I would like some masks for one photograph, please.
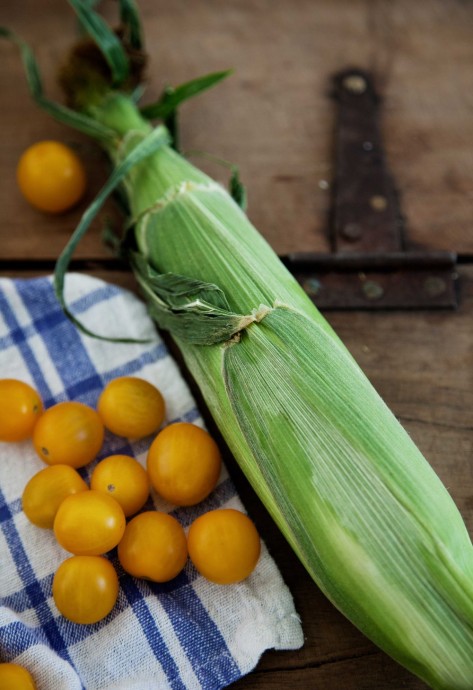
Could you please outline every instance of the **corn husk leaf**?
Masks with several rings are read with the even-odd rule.
[[[124,179],[130,170],[140,161],[147,158],[154,152],[169,142],[169,138],[165,129],[161,127],[154,130],[137,145],[115,169],[93,202],[84,213],[70,240],[58,259],[56,265],[54,279],[54,286],[57,297],[66,315],[83,333],[100,339],[121,342],[140,342],[134,340],[119,338],[111,338],[91,331],[75,317],[69,309],[64,299],[65,276],[72,256],[78,244],[89,228],[92,221],[109,196]]]
[[[136,3],[132,0],[119,0],[120,17],[121,25],[125,32],[125,39],[134,50],[142,50],[143,46],[143,32],[140,17]]]
[[[81,25],[84,30],[95,42],[100,49],[111,71],[113,85],[120,85],[126,80],[129,74],[129,64],[127,56],[122,44],[115,32],[111,30],[103,18],[90,7],[88,3],[81,0],[67,0],[74,9]],[[130,8],[122,7],[122,9],[128,10],[128,16],[130,16]]]
[[[248,322],[248,317],[231,312],[224,294],[216,285],[170,273],[161,274],[154,270],[140,254],[134,253],[130,257],[131,265],[147,299],[149,311],[160,327],[191,343],[199,345],[209,345],[228,340],[244,328]]]
[[[140,109],[141,114],[148,119],[161,119],[166,120],[184,102],[206,90],[216,85],[231,74],[233,70],[225,70],[198,77],[175,87],[170,86],[166,88],[160,98],[154,103],[146,105]]]

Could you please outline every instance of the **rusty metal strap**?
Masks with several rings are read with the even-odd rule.
[[[294,254],[284,257],[285,262],[319,307],[329,309],[389,309],[453,308],[457,305],[456,274],[456,255],[452,252],[424,250],[409,251],[405,225],[396,188],[384,154],[380,125],[380,98],[376,92],[372,75],[361,69],[348,69],[334,76],[334,95],[339,105],[336,148],[336,171],[333,186],[333,205],[329,230],[332,252],[328,254]]]
[[[407,252],[400,253],[336,255],[310,254],[293,254],[288,257],[288,266],[307,293],[320,309],[356,309],[360,310],[397,309],[407,310],[413,309],[452,308],[457,307],[457,286],[456,255],[445,252]]]

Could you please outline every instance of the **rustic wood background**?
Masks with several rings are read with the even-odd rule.
[[[186,151],[205,151],[238,164],[249,191],[249,217],[279,253],[329,250],[327,227],[333,166],[334,104],[329,95],[331,74],[350,65],[373,70],[383,97],[383,130],[388,160],[400,192],[411,247],[451,250],[458,253],[459,310],[455,311],[326,313],[329,321],[446,484],[473,534],[473,231],[473,3],[456,0],[392,0],[241,0],[233,3],[214,0],[140,0],[150,60],[146,101],[156,98],[167,83],[176,84],[210,71],[233,67],[234,75],[214,90],[183,106],[181,113],[181,144]],[[85,138],[48,119],[30,101],[17,51],[9,44],[0,41],[0,85],[3,100],[0,112],[0,267],[2,274],[28,277],[49,271],[87,204],[107,177],[107,166],[100,152]],[[382,653],[333,608],[307,576],[228,454],[227,463],[244,501],[289,585],[303,624],[306,640],[300,652],[266,652],[255,671],[234,685],[235,690],[307,690],[318,688],[326,690],[420,690],[426,686]],[[89,173],[88,196],[78,208],[58,218],[41,215],[24,202],[15,183],[15,167],[26,146],[45,138],[57,138],[78,148]],[[17,31],[34,47],[49,96],[61,98],[54,74],[78,29],[71,10],[64,0],[19,0],[1,3],[0,23]],[[102,244],[100,232],[106,222],[119,223],[119,214],[111,201],[103,210],[76,254],[90,273],[136,290],[130,274],[117,270],[110,253]],[[225,170],[201,158],[202,167],[224,182]],[[115,4],[104,2],[104,13],[114,18]]]

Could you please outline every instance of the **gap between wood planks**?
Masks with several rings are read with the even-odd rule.
[[[73,259],[70,264],[69,271],[92,271],[96,270],[113,271],[130,271],[129,264],[125,261],[114,257],[109,258],[87,258]],[[57,260],[48,258],[42,259],[9,258],[5,259],[0,259],[0,271],[25,271],[29,272],[36,271],[53,271]],[[473,264],[473,254],[462,254],[457,256],[457,264],[462,265],[466,265]]]

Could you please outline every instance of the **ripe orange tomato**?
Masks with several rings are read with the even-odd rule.
[[[13,663],[0,663],[0,687],[3,690],[36,690],[37,687],[33,678],[29,671],[21,665]]]
[[[38,455],[48,465],[65,464],[75,468],[82,467],[94,459],[102,446],[104,435],[104,427],[96,411],[88,406],[79,402],[67,401],[55,405],[47,409],[40,418],[34,429],[33,436],[33,444]]]
[[[60,505],[67,496],[88,490],[87,484],[73,468],[67,465],[54,465],[41,470],[32,477],[26,485],[22,497],[22,504],[23,510],[29,520],[35,525],[42,528],[52,528],[55,516]]]
[[[160,391],[150,383],[137,377],[127,376],[116,378],[108,383],[103,390],[98,402],[97,409],[105,427],[117,435],[133,439],[142,438],[155,432],[162,424],[165,413],[165,403]]]
[[[15,379],[0,379],[0,441],[11,442],[21,441],[31,437],[36,423],[43,412],[43,404],[39,395],[28,383]]]
[[[108,494],[92,490],[69,496],[62,502],[57,511],[53,526],[56,539],[63,548],[76,555],[101,555],[115,547],[119,542],[125,530],[126,520],[122,509],[118,502]]]
[[[194,424],[186,423],[175,423],[164,428],[157,436],[150,447],[147,458],[147,467],[152,486],[164,499],[175,505],[182,506],[189,506],[194,505],[205,499],[214,488],[219,478],[221,466],[221,457],[217,444],[207,432]]]
[[[166,582],[177,576],[185,566],[187,559],[187,549],[186,538],[183,528],[177,520],[168,514],[155,511],[148,511],[139,514],[128,523],[123,537],[118,546],[118,558],[125,571],[137,578],[146,578],[156,582]]]
[[[31,146],[22,154],[17,167],[17,180],[21,193],[31,205],[42,211],[53,213],[62,213],[76,204],[83,196],[86,186],[86,174],[82,163],[78,156],[67,146],[57,141],[41,141]]]
[[[94,469],[91,478],[91,489],[105,492],[114,498],[121,506],[126,517],[129,517],[141,509],[149,496],[150,486],[147,473],[137,460],[130,456],[124,455],[112,455],[99,462]]]
[[[191,524],[188,534],[188,543],[189,557],[198,571],[207,579],[219,584],[230,584],[238,582],[248,577],[255,567],[259,559],[261,546],[259,536],[253,522],[242,512],[232,509],[218,509],[207,512],[200,516]]]
[[[95,623],[107,616],[113,608],[117,600],[119,589],[118,576],[113,566],[107,559],[100,556],[73,556],[64,561],[59,567],[53,579],[52,592],[54,601],[58,609],[63,616],[74,623],[85,624]]]

